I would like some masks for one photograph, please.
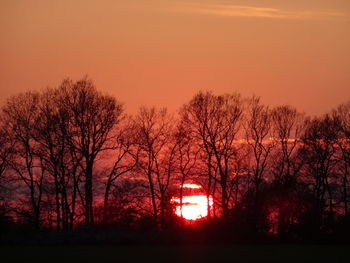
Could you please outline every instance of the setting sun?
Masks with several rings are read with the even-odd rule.
[[[183,188],[194,189],[201,189],[201,186],[196,184],[183,184]]]
[[[92,262],[197,262],[340,262],[349,257],[350,238],[350,0],[109,0],[59,0],[0,0],[0,262],[51,262],[63,263]]]
[[[202,194],[195,194],[190,192],[189,194],[182,197],[182,207],[180,198],[172,198],[172,200],[176,205],[175,214],[178,216],[188,220],[196,220],[208,216],[208,202],[210,207],[213,205],[213,201],[212,197],[209,197],[209,203],[206,195]],[[201,186],[194,184],[184,184],[183,187],[185,189],[196,189],[200,190]]]

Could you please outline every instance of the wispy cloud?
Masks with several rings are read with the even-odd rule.
[[[176,11],[190,13],[204,14],[221,16],[232,17],[243,17],[262,18],[285,19],[318,19],[331,18],[342,17],[346,14],[337,11],[323,10],[300,10],[296,11],[290,10],[285,10],[277,8],[261,7],[238,5],[210,4],[190,3],[179,3],[178,8],[177,6]]]

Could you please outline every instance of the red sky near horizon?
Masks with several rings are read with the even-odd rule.
[[[16,1],[4,0],[0,2],[0,74],[1,92],[0,105],[8,97],[22,91],[37,89],[57,85],[66,77],[77,79],[87,74],[93,79],[98,89],[115,96],[125,104],[127,111],[133,113],[142,105],[166,106],[173,112],[200,90],[211,90],[217,93],[237,91],[246,97],[255,94],[261,96],[264,102],[271,105],[290,104],[309,114],[321,114],[350,99],[350,0],[296,0],[292,1],[278,0],[189,0],[185,1],[163,0],[94,1],[88,0],[70,1],[20,0]]]

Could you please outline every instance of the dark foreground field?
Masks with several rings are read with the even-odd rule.
[[[350,246],[329,246],[324,245],[316,246],[309,245],[305,246],[289,245],[244,246],[230,246],[225,246],[70,246],[66,246],[20,247],[16,246],[6,247],[0,247],[0,262],[33,262],[38,263],[42,262],[49,263],[60,262],[58,263],[72,262],[76,263],[80,262],[84,263],[91,262],[101,263],[106,262],[179,262],[280,262],[284,263],[291,262],[295,263],[306,262],[350,262]]]

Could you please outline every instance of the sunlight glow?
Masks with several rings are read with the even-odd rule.
[[[178,216],[188,220],[196,220],[208,216],[208,204],[210,209],[213,204],[213,198],[209,196],[209,203],[207,196],[203,194],[196,194],[190,195],[183,196],[182,201],[182,207],[180,198],[175,197],[170,200],[176,204],[175,214]],[[183,184],[183,188],[197,189],[201,189],[201,186],[194,184]]]
[[[183,184],[183,188],[198,189],[202,188],[201,187],[200,185],[194,184]]]

